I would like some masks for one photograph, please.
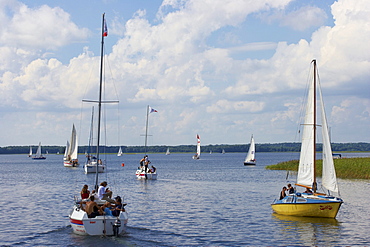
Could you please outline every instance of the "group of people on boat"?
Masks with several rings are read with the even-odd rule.
[[[286,188],[285,185],[282,189],[282,191],[280,193],[280,200],[281,200],[286,197],[286,192],[288,192],[288,196],[290,194],[294,194],[295,192],[295,190],[290,183],[286,185],[288,186]],[[312,192],[309,188],[305,188],[307,189],[302,193],[306,193],[311,194]]]
[[[150,161],[148,158],[148,155],[145,155],[140,161],[140,166],[138,168],[139,170],[144,171],[146,172],[144,173],[155,173],[157,168],[152,165],[150,169],[148,167],[151,162]]]
[[[127,205],[122,203],[122,199],[120,196],[116,196],[113,200],[112,197],[113,192],[107,188],[107,182],[105,181],[100,184],[97,193],[95,189],[91,193],[88,189],[88,185],[84,185],[81,191],[81,199],[80,204],[82,210],[86,211],[89,218],[94,218],[100,215],[119,216],[121,211],[125,212],[124,206]],[[104,203],[99,205],[97,201],[99,202],[104,201]]]

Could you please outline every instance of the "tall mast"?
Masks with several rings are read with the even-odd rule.
[[[148,124],[149,108],[149,104],[147,107],[146,122],[146,126],[145,141],[145,156],[147,153],[147,144],[148,128]]]
[[[317,124],[316,115],[316,71],[316,62],[315,58],[312,62],[314,71],[313,76],[314,76],[313,81],[313,121],[314,119],[313,128],[313,162],[314,166],[313,173],[313,183],[312,187],[315,194],[317,189],[316,176],[316,128]]]
[[[101,52],[100,71],[100,77],[99,92],[98,111],[98,123],[97,142],[97,151],[96,149],[97,157],[96,174],[95,189],[99,188],[98,187],[98,167],[100,160],[100,156],[99,158],[100,152],[99,148],[100,144],[100,133],[101,119],[101,115],[102,95],[102,86],[103,72],[103,68],[104,48],[104,32],[105,18],[105,14],[104,12],[102,17],[102,21],[101,38],[102,36],[101,45]]]

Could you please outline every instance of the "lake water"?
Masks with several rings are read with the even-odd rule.
[[[298,158],[299,153],[257,153],[257,167],[247,167],[243,165],[245,154],[239,153],[224,153],[202,154],[201,160],[191,160],[192,154],[150,154],[149,158],[158,170],[158,180],[143,181],[135,179],[135,171],[142,155],[136,154],[120,156],[108,155],[109,166],[107,172],[100,175],[99,182],[106,180],[114,195],[123,195],[130,218],[123,237],[103,237],[81,236],[73,234],[68,217],[68,213],[72,206],[74,195],[78,195],[80,190],[85,183],[92,189],[95,179],[95,174],[84,174],[82,166],[75,168],[67,168],[63,166],[62,155],[48,155],[46,160],[33,160],[24,155],[0,155],[1,181],[2,198],[0,202],[0,245],[35,246],[55,245],[60,246],[249,246],[337,246],[370,245],[370,198],[368,194],[370,187],[370,180],[339,180],[341,196],[344,201],[336,219],[322,219],[278,216],[272,213],[270,205],[279,194],[282,186],[296,181],[294,176],[287,177],[287,172],[266,170],[264,166]],[[370,153],[347,153],[345,157],[362,156],[370,156]],[[80,161],[84,162],[84,157],[80,156]]]

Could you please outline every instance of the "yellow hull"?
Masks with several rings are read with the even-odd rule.
[[[338,212],[342,202],[326,202],[324,203],[286,203],[272,204],[271,206],[275,213],[283,215],[297,216],[312,217],[335,218]]]

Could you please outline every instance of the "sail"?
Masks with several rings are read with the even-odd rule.
[[[308,95],[307,100],[306,110],[303,127],[302,141],[301,146],[300,157],[298,171],[297,180],[297,184],[308,186],[312,186],[314,177],[314,161],[315,157],[314,148],[314,127],[315,129],[314,120],[314,87],[313,83],[310,83]]]
[[[66,155],[70,155],[70,159],[73,160],[77,159],[78,153],[78,148],[77,135],[76,130],[74,124],[73,125],[72,132],[70,140],[70,145],[68,149],[68,154]]]
[[[200,141],[200,137],[197,133],[197,156],[199,157],[201,152]]]
[[[122,153],[122,149],[123,148],[119,147],[119,152],[118,150],[117,156],[122,156],[123,152]]]
[[[245,162],[250,162],[255,160],[255,144],[253,136],[253,134],[251,138],[249,150],[245,160]]]
[[[70,147],[69,141],[67,141],[66,146],[66,147],[64,155],[64,159],[66,159],[68,155],[69,145]]]
[[[35,155],[36,157],[40,157],[41,155],[41,142],[39,142],[39,145],[37,151]]]
[[[168,149],[167,147],[166,155],[170,155],[169,147]]]
[[[339,190],[338,187],[334,165],[330,141],[329,133],[324,106],[323,101],[321,90],[319,90],[320,100],[322,128],[323,148],[323,161],[322,180],[322,184],[327,190],[338,193]]]
[[[30,147],[29,156],[30,158],[32,155],[32,147]]]

